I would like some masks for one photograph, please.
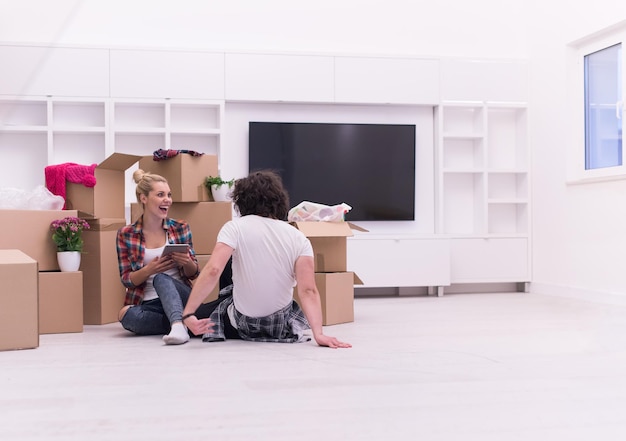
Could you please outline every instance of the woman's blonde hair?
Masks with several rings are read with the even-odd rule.
[[[141,169],[137,169],[133,174],[133,179],[136,184],[137,182],[136,191],[136,196],[138,203],[141,203],[140,195],[148,196],[150,191],[152,191],[154,186],[154,182],[162,182],[167,183],[166,179],[160,175],[149,173]]]

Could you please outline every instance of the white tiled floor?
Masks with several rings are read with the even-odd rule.
[[[44,335],[35,350],[0,352],[0,440],[174,440],[197,439],[230,440],[501,440],[620,440],[626,438],[626,306],[528,293],[492,293],[410,297],[356,298],[354,323],[326,327],[326,331],[354,344],[350,350],[327,350],[310,343],[290,345],[233,341],[206,344],[196,339],[181,347],[164,347],[159,337],[132,337],[117,324],[85,327],[83,334]]]

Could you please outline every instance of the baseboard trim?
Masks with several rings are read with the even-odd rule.
[[[626,293],[610,292],[606,291],[592,290],[574,287],[562,285],[536,282],[531,282],[529,293],[536,294],[547,295],[577,299],[594,302],[626,306]]]

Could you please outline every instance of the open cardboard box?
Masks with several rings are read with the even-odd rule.
[[[185,153],[181,153],[170,158],[158,161],[154,161],[153,156],[144,156],[139,161],[139,168],[145,171],[161,175],[167,179],[172,193],[172,200],[175,202],[191,202],[210,201],[208,189],[204,186],[204,181],[207,176],[218,176],[218,159],[216,155],[210,155],[206,154],[199,156],[195,156]]]
[[[359,226],[349,222],[292,222],[291,224],[305,234],[311,242],[313,248],[315,260],[315,272],[347,272],[347,237],[353,236],[352,230],[367,232],[367,230]]]
[[[94,173],[97,184],[93,187],[87,187],[79,183],[66,182],[66,208],[85,212],[92,217],[99,218],[125,218],[125,171],[138,161],[142,156],[119,153],[113,153],[96,167]]]

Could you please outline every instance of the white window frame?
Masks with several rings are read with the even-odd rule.
[[[622,94],[626,89],[626,28],[626,20],[573,42],[569,44],[569,52],[568,69],[570,81],[568,85],[569,96],[568,107],[570,111],[568,117],[570,130],[568,158],[568,183],[572,184],[610,180],[626,179],[626,160],[623,165],[585,170],[585,80],[584,76],[585,64],[585,56],[598,51],[620,43],[622,44]],[[622,96],[622,126],[626,129],[624,106],[624,97]],[[626,143],[622,143],[623,157],[626,158]],[[626,133],[623,129],[622,134]]]

